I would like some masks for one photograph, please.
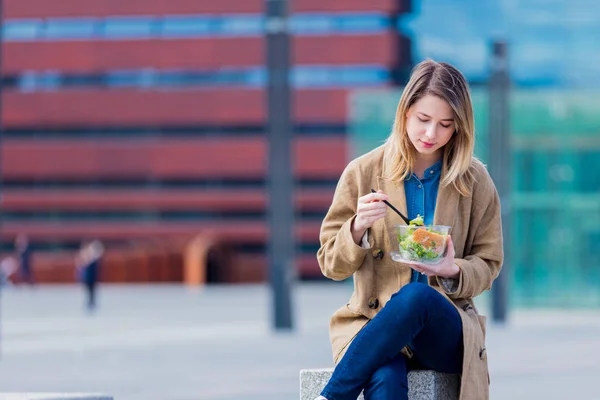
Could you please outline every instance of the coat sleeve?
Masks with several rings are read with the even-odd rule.
[[[356,244],[352,238],[351,227],[356,215],[356,208],[359,195],[359,184],[358,169],[351,162],[343,172],[336,188],[332,203],[323,221],[320,232],[320,242],[321,246],[317,253],[318,262],[322,272],[325,276],[334,280],[343,280],[353,275],[360,267],[369,249]]]
[[[467,299],[475,297],[490,289],[493,282],[499,274],[503,260],[503,246],[501,212],[500,202],[497,191],[489,175],[487,173],[481,177],[481,181],[474,193],[474,207],[478,210],[476,215],[472,216],[475,223],[470,226],[470,230],[474,230],[474,233],[470,250],[463,258],[456,258],[455,262],[460,268],[457,290],[453,291],[446,290],[438,277],[438,282],[451,299]]]

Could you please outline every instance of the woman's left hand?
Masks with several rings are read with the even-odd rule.
[[[419,272],[428,276],[438,276],[446,278],[452,278],[456,279],[459,277],[460,271],[459,267],[454,263],[455,253],[453,243],[451,237],[448,235],[447,244],[447,249],[446,254],[442,260],[438,264],[430,265],[414,261],[406,262],[411,268]]]

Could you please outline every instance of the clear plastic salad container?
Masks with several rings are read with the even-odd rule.
[[[427,264],[438,264],[444,256],[446,249],[448,235],[451,228],[450,226],[436,225],[421,226],[417,225],[395,225],[392,230],[390,239],[395,248],[391,253],[391,256],[394,261],[401,262],[415,261]]]

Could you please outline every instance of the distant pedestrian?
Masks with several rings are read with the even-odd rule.
[[[101,242],[97,240],[83,242],[77,255],[75,261],[79,279],[83,285],[87,295],[86,298],[86,306],[89,311],[95,310],[97,305],[96,300],[96,292],[99,275],[101,260],[104,253],[104,247]]]
[[[7,286],[12,286],[11,278],[14,273],[18,270],[18,262],[14,257],[10,256],[3,258],[0,262],[0,290]]]
[[[35,285],[35,280],[33,274],[31,263],[31,249],[29,240],[28,236],[24,233],[19,233],[15,239],[15,249],[17,260],[19,264],[19,273],[21,281],[30,285]]]

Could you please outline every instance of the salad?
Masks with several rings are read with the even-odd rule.
[[[409,225],[396,225],[396,231],[399,247],[396,261],[416,261],[430,264],[434,264],[440,261],[443,257],[445,250],[447,237],[450,227],[444,226],[424,226],[422,216],[418,215],[417,218],[410,221]]]
[[[422,216],[419,215],[421,214],[417,214],[417,217],[409,222],[409,225],[420,226],[424,226],[424,221]]]

